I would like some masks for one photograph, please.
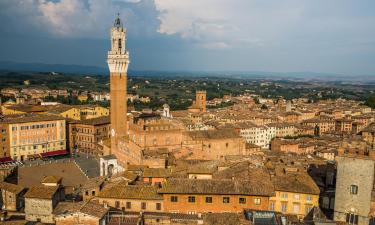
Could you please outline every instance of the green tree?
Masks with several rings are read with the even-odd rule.
[[[372,108],[375,108],[375,95],[371,95],[373,96],[369,96],[366,101],[365,104],[366,105]]]

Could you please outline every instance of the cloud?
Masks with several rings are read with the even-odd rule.
[[[9,24],[7,30],[18,28],[22,30],[28,27],[40,31],[38,32],[52,35],[56,37],[75,38],[102,38],[108,35],[108,30],[113,22],[116,15],[119,11],[121,18],[125,21],[132,21],[129,25],[136,33],[143,28],[137,28],[136,24],[143,23],[142,20],[150,18],[141,18],[135,12],[139,7],[143,7],[145,11],[150,9],[149,4],[150,0],[60,0],[4,0],[0,5],[4,7],[3,12],[0,12],[0,16],[6,17],[10,19],[17,17],[19,21]],[[23,21],[19,18],[28,18]]]
[[[301,3],[302,1],[291,0],[279,1],[272,1],[272,4],[268,4],[263,0],[235,0],[231,1],[225,0],[155,0],[156,9],[160,12],[158,19],[161,23],[158,32],[169,35],[177,34],[184,38],[201,42],[205,45],[212,45],[210,44],[225,42],[232,46],[243,46],[245,44],[249,46],[258,45],[261,41],[263,43],[271,41],[268,37],[278,35],[280,30],[286,30],[296,22],[300,18],[305,6]]]
[[[286,45],[292,41],[303,42],[303,38],[312,39],[317,43],[324,42],[325,37],[328,41],[340,41],[344,39],[351,38],[357,34],[368,33],[368,24],[374,24],[374,14],[366,15],[366,5],[374,5],[365,1],[361,4],[356,4],[347,0],[340,1],[336,0],[331,1],[319,0],[314,1],[302,0],[285,0],[281,1],[247,0],[155,0],[156,8],[159,12],[158,18],[160,22],[158,32],[167,35],[177,35],[187,40],[200,43],[204,46],[214,46],[218,43],[225,43],[229,46],[237,48],[259,48]]]
[[[19,40],[29,40],[44,44],[48,39],[56,41],[51,46],[61,46],[66,43],[80,43],[74,45],[75,55],[81,55],[93,44],[89,41],[101,41],[108,44],[109,30],[117,13],[120,13],[128,32],[128,46],[132,53],[133,61],[132,65],[139,63],[141,69],[150,68],[200,69],[263,70],[287,71],[292,70],[324,71],[328,72],[367,71],[375,71],[374,63],[370,59],[375,58],[374,30],[375,18],[375,0],[354,1],[350,0],[193,0],[0,0],[0,47],[15,46],[0,54],[4,60],[8,60],[10,53],[26,50],[19,44]],[[30,47],[29,54],[40,54],[40,49]],[[104,43],[98,55],[104,56],[107,48]],[[45,58],[50,59],[49,51],[45,51]],[[87,55],[80,57],[88,60]],[[30,57],[29,62],[36,58]],[[58,53],[64,55],[64,50]]]
[[[201,46],[208,49],[214,49],[219,50],[231,48],[229,47],[231,46],[224,42],[214,42],[212,43],[203,43]]]

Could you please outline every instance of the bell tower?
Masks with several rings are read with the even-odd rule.
[[[111,30],[111,48],[108,52],[107,62],[110,70],[110,110],[111,132],[111,146],[109,154],[114,154],[120,162],[126,159],[122,159],[124,155],[119,148],[119,142],[125,140],[128,134],[127,127],[127,73],[129,62],[129,54],[126,48],[126,31],[118,15]]]

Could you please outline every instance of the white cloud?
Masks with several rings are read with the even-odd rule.
[[[110,18],[114,18],[115,7],[110,0],[87,0],[87,6],[83,0],[61,0],[57,2],[53,2],[44,0],[39,0],[36,4],[40,14],[38,22],[42,26],[46,26],[48,31],[60,36],[75,37],[85,37],[92,36],[94,37],[102,34],[106,32]]]
[[[77,37],[102,38],[109,33],[109,28],[114,20],[117,13],[120,12],[121,18],[125,21],[132,17],[133,20],[138,19],[132,10],[129,6],[136,3],[138,3],[142,0],[60,0],[56,1],[46,0],[6,0],[3,3],[7,8],[8,17],[13,17],[28,18],[18,26],[30,26],[42,32],[46,32],[59,37]]]
[[[203,47],[209,49],[214,49],[218,50],[222,49],[226,49],[230,48],[230,45],[226,44],[228,43],[222,42],[214,42],[210,43],[204,43],[200,45]]]
[[[269,1],[259,0],[179,0],[155,0],[156,9],[159,11],[159,19],[161,23],[158,32],[169,35],[177,34],[184,38],[201,42],[203,46],[214,46],[218,43],[227,43],[227,46],[262,46],[290,28],[297,23],[304,9],[303,1],[290,0],[280,1],[272,1],[272,3],[266,3]]]

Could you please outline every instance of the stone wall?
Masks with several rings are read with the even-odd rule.
[[[40,199],[26,198],[25,201],[25,210],[26,220],[31,221],[39,221],[43,223],[53,223],[53,217],[52,213],[53,211],[53,207],[52,200],[48,199]]]
[[[368,217],[370,210],[371,193],[373,188],[374,178],[374,161],[370,159],[366,158],[344,157],[336,157],[338,164],[337,171],[336,192],[334,214],[334,219],[337,221],[346,221],[346,214],[351,213],[358,216],[358,225],[369,225],[369,219]],[[358,186],[358,194],[350,194],[350,188],[352,184]]]

